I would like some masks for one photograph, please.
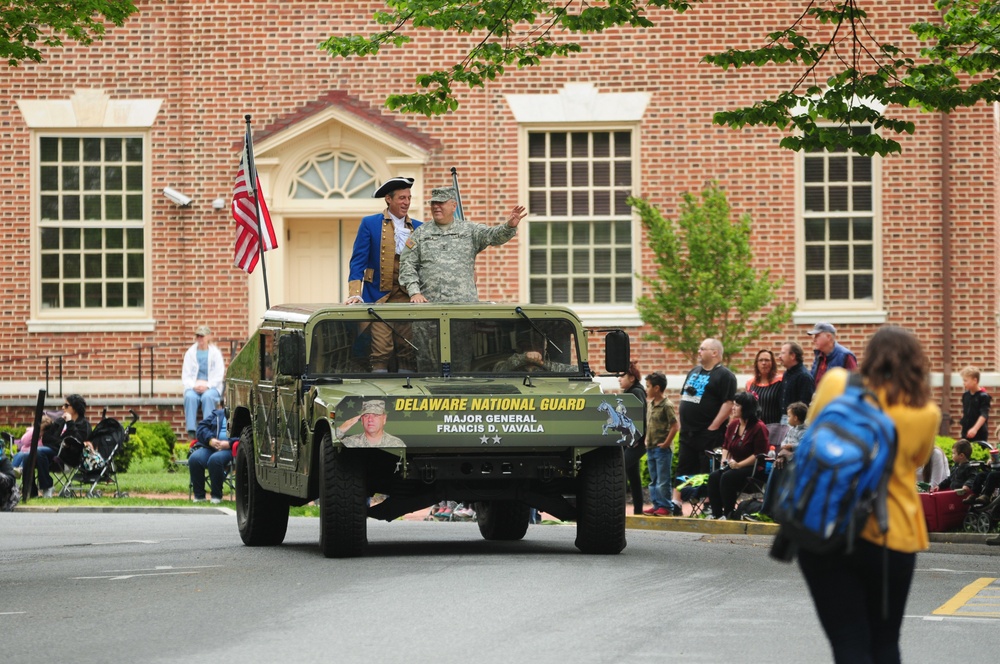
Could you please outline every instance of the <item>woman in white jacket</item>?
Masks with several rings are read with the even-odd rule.
[[[211,342],[211,330],[206,324],[195,329],[196,341],[185,353],[182,370],[182,382],[184,389],[184,404],[186,431],[189,439],[194,439],[198,420],[198,408],[201,407],[202,417],[209,417],[222,397],[225,368],[221,351]]]

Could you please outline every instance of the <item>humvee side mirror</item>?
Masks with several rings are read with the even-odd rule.
[[[608,373],[622,373],[628,370],[630,358],[630,344],[628,334],[622,330],[610,330],[605,338],[605,368]]]
[[[306,369],[305,346],[304,335],[300,332],[295,331],[280,335],[278,342],[278,374],[290,376],[300,376],[304,374]]]

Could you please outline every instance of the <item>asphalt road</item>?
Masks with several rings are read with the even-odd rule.
[[[629,530],[627,550],[618,556],[585,556],[575,551],[573,526],[532,526],[524,542],[491,543],[481,540],[476,524],[400,521],[389,524],[369,520],[369,554],[361,559],[327,560],[318,553],[318,520],[293,517],[284,546],[264,549],[243,547],[232,515],[199,512],[188,514],[125,514],[17,513],[0,515],[0,660],[8,664],[59,662],[350,662],[395,663],[675,662],[808,663],[830,661],[829,651],[796,566],[774,562],[766,555],[771,538]],[[904,662],[984,661],[1000,627],[1000,558],[984,547],[966,549],[954,546],[920,556],[903,635]]]

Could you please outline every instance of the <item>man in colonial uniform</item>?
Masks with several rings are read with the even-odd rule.
[[[409,302],[409,296],[399,285],[399,265],[400,255],[410,234],[422,224],[407,215],[411,199],[412,178],[396,177],[385,181],[374,193],[375,198],[384,197],[387,207],[382,213],[371,215],[363,218],[357,234],[350,263],[348,304],[363,303]],[[373,372],[386,372],[394,347],[394,335],[386,325],[377,323],[372,326],[371,341],[371,363]],[[396,342],[397,359],[402,370],[409,368],[411,348],[401,340]]]

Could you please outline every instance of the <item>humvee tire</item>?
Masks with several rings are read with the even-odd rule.
[[[624,473],[624,461],[622,448],[605,447],[591,451],[583,457],[583,465],[578,479],[577,500],[577,534],[575,545],[581,552],[589,554],[618,554],[626,547],[625,529],[626,487],[622,480]]]
[[[367,544],[367,519],[368,499],[362,467],[351,459],[343,450],[333,448],[331,436],[328,432],[321,441],[320,498],[320,547],[325,557],[332,558],[361,556]]]
[[[518,501],[483,501],[475,504],[475,508],[479,529],[484,540],[509,541],[521,540],[525,535],[529,524],[530,514],[530,507]]]
[[[290,513],[286,496],[263,489],[256,480],[253,455],[253,432],[251,426],[247,426],[242,430],[236,460],[236,507],[238,528],[242,541],[249,546],[272,546],[281,544],[285,537]]]

